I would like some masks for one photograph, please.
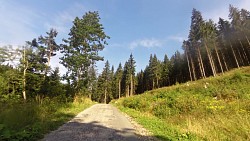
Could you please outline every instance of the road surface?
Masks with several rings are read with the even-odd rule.
[[[107,104],[96,104],[91,107],[78,114],[77,116],[67,123],[63,125],[56,130],[46,135],[43,141],[73,141],[71,140],[80,141],[128,141],[155,140],[155,138],[148,136],[138,135],[137,129],[134,124],[132,125],[128,119],[116,108],[111,105]]]

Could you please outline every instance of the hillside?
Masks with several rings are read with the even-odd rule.
[[[211,77],[193,82],[188,82],[184,84],[180,84],[170,87],[166,87],[145,92],[143,94],[121,99],[112,103],[131,116],[146,128],[147,128],[157,137],[164,140],[177,140],[175,139],[188,140],[250,140],[250,84],[250,67],[243,67],[245,68],[236,69],[217,77]]]

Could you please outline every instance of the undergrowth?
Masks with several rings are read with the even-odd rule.
[[[138,113],[136,117],[139,122],[154,133],[157,132],[164,132],[160,137],[164,140],[177,140],[183,137],[181,140],[185,139],[194,140],[250,140],[250,82],[250,67],[246,67],[240,69],[234,70],[227,73],[222,76],[211,77],[193,82],[188,82],[184,84],[179,84],[174,86],[162,88],[146,92],[143,94],[127,98],[123,98],[115,102],[120,109],[128,109],[124,111],[133,116],[135,112]],[[163,123],[155,123],[149,119],[155,118],[159,120]],[[141,122],[139,121],[144,119],[148,122]],[[148,127],[151,123],[153,127]],[[149,116],[144,117],[145,114]]]
[[[48,132],[56,129],[63,124],[72,118],[78,113],[93,104],[91,100],[84,98],[79,99],[73,102],[61,102],[57,99],[51,99],[45,98],[42,103],[38,103],[34,101],[24,102],[17,101],[9,102],[11,101],[5,102],[0,102],[0,140],[37,140],[43,138],[44,134],[48,133]]]

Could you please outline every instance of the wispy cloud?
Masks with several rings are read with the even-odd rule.
[[[1,1],[0,6],[0,20],[1,18],[0,26],[0,32],[1,30],[0,39],[0,43],[3,44],[24,44],[24,41],[30,40],[32,36],[35,37],[36,33],[31,29],[35,27],[34,22],[35,20],[36,22],[38,18],[39,20],[40,15],[33,12],[31,8],[29,8],[24,5],[19,5],[19,4],[12,1]]]
[[[176,41],[177,42],[181,42],[182,43],[186,38],[185,37],[176,35],[177,36],[170,36],[169,35],[168,40]]]
[[[44,23],[44,25],[47,30],[51,28],[55,28],[59,33],[60,34],[64,34],[69,32],[70,24],[71,26],[72,22],[76,16],[83,16],[80,14],[84,14],[88,9],[81,4],[77,3],[74,3],[74,4],[63,11],[59,11],[53,15],[51,16],[55,17]]]
[[[150,48],[160,47],[163,46],[164,42],[165,44],[165,40],[155,39],[156,38],[153,38],[149,39],[142,39],[133,41],[129,44],[129,48],[132,49],[139,47],[143,47]]]
[[[208,20],[209,19],[211,19],[217,23],[219,20],[219,18],[222,18],[228,20],[229,18],[228,19],[229,11],[229,5],[221,5],[221,6],[215,9],[212,9],[209,11],[204,12],[204,18]],[[232,5],[241,9],[242,8],[249,10],[247,9],[249,9],[250,1],[248,0],[238,0],[233,3],[231,3]]]

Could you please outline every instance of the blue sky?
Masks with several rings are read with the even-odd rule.
[[[187,38],[190,25],[192,8],[195,8],[201,12],[204,19],[212,19],[217,22],[219,17],[228,19],[228,10],[229,4],[249,10],[250,4],[250,0],[83,0],[10,0],[0,0],[0,47],[7,44],[16,45],[23,45],[25,41],[30,40],[46,33],[50,28],[54,28],[59,32],[57,40],[60,44],[62,38],[67,38],[69,31],[72,26],[72,22],[76,16],[81,17],[86,11],[99,11],[104,30],[111,38],[108,42],[109,44],[100,54],[116,68],[121,61],[122,65],[128,59],[130,54],[133,53],[136,62],[137,72],[144,68],[148,63],[150,54],[156,54],[158,58],[162,60],[165,54],[172,56],[176,50],[182,51],[181,46],[183,40]],[[60,54],[52,59],[52,67],[60,67],[61,74],[67,71],[59,63]],[[99,73],[104,66],[104,62],[97,62]]]

